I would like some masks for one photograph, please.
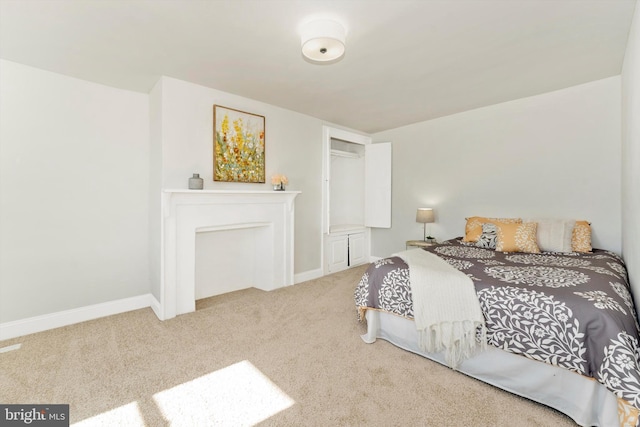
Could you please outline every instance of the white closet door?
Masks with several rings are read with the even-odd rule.
[[[327,272],[330,273],[341,271],[347,269],[349,265],[348,262],[348,235],[329,236],[325,241],[326,248],[325,250],[325,254],[327,266]]]
[[[366,144],[365,147],[365,226],[369,227],[386,228],[391,228],[391,142]]]
[[[354,266],[362,264],[366,262],[366,258],[365,239],[365,233],[350,234],[348,237],[349,255],[349,267]]]

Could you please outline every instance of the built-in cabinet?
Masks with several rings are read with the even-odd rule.
[[[370,227],[390,228],[391,224],[391,143],[372,143],[369,137],[330,127],[324,127],[323,188],[323,270],[325,274],[331,273],[368,262],[370,257]]]
[[[343,270],[347,268],[365,263],[368,259],[368,244],[367,231],[365,227],[354,227],[353,229],[347,230],[335,231],[325,237],[325,257],[326,273],[331,273]]]

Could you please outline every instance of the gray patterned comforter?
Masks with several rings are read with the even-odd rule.
[[[636,409],[640,409],[640,355],[638,323],[630,291],[626,269],[620,257],[615,253],[596,249],[591,253],[504,253],[476,247],[455,239],[424,249],[437,255],[473,279],[478,297],[486,322],[488,343],[501,349],[570,370],[597,380],[618,396],[619,400]],[[378,309],[413,319],[413,311],[408,267],[400,257],[389,257],[371,264],[363,276],[355,291],[355,303],[361,314],[368,309]]]

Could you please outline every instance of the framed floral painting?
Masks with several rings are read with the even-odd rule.
[[[213,175],[214,181],[230,182],[265,183],[265,117],[214,104],[214,150],[213,159],[214,167]]]

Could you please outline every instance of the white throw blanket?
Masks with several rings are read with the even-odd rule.
[[[419,333],[421,349],[432,354],[445,350],[445,359],[448,365],[454,369],[467,358],[471,357],[477,348],[486,349],[484,319],[472,279],[436,255],[421,249],[412,249],[395,254],[403,259],[409,267],[410,282],[413,300],[414,318]],[[476,342],[476,330],[479,326],[481,330],[481,342]]]

